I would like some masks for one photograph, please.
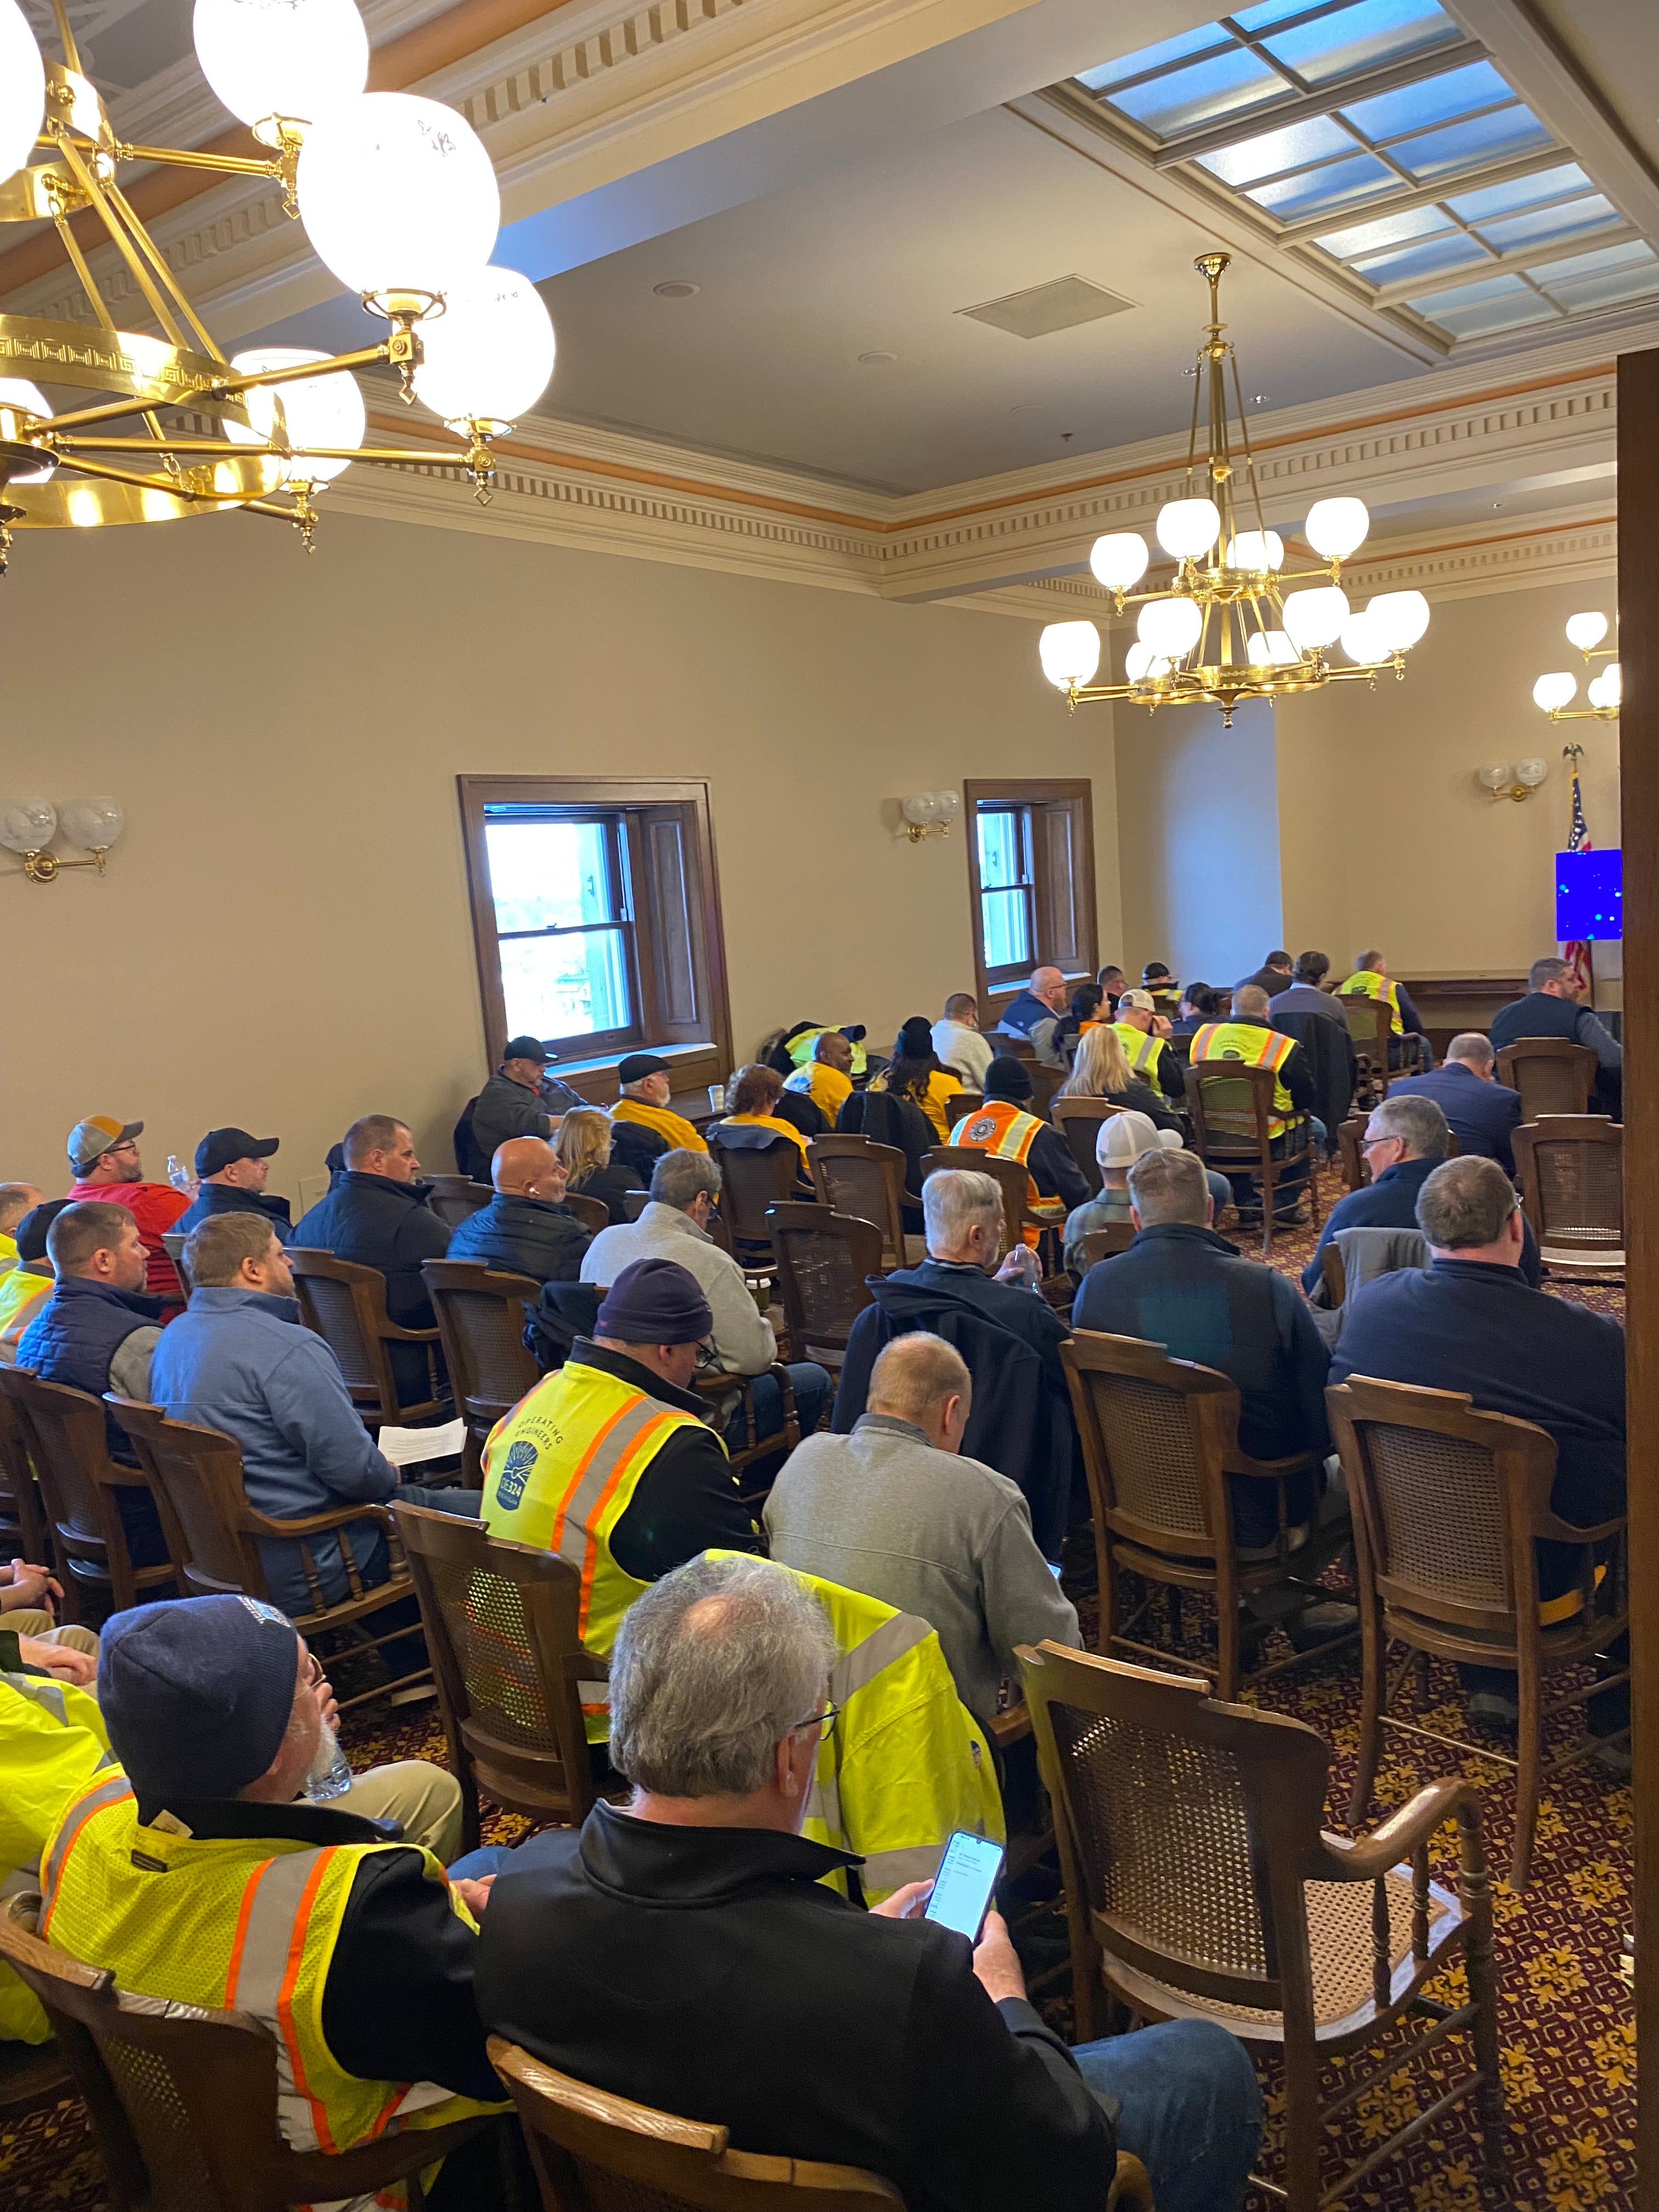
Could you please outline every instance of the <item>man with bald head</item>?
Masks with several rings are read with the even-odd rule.
[[[1041,966],[1033,972],[1029,982],[1004,1009],[998,1028],[1004,1034],[1022,1037],[1030,1042],[1039,1059],[1055,1066],[1064,1065],[1053,1042],[1054,1026],[1069,1007],[1069,988],[1062,972],[1054,966]]]
[[[484,1261],[494,1268],[525,1274],[541,1283],[577,1281],[592,1237],[565,1206],[566,1170],[546,1138],[520,1135],[499,1145],[493,1156],[491,1176],[495,1194],[486,1206],[469,1216],[452,1232],[447,1255],[452,1260]]]
[[[1049,1638],[1077,1649],[1081,1644],[1078,1617],[1034,1540],[1027,1502],[1014,1481],[959,1452],[973,1394],[969,1370],[957,1350],[937,1334],[918,1330],[893,1338],[873,1364],[865,1410],[849,1433],[807,1435],[785,1463],[767,1502],[764,1518],[773,1559],[850,1588],[927,1621],[935,1629],[963,1702],[986,1724],[995,1716],[1000,1681],[1018,1674],[1015,1647]]]
[[[1431,1099],[1440,1107],[1463,1155],[1494,1158],[1511,1178],[1516,1172],[1511,1136],[1522,1120],[1520,1092],[1495,1080],[1495,1049],[1485,1034],[1470,1031],[1453,1037],[1443,1067],[1398,1079],[1389,1084],[1389,1097],[1412,1096]]]

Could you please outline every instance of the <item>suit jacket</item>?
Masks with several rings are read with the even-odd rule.
[[[1450,1061],[1425,1074],[1400,1078],[1389,1083],[1389,1094],[1425,1097],[1439,1105],[1463,1152],[1494,1158],[1512,1178],[1516,1174],[1511,1135],[1522,1121],[1522,1101],[1518,1091],[1474,1074],[1461,1062]]]

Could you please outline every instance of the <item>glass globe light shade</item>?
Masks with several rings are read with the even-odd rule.
[[[62,811],[61,825],[66,836],[76,846],[88,851],[106,849],[118,841],[125,827],[124,811],[112,797],[102,795],[88,799],[67,803]]]
[[[58,824],[56,810],[50,801],[41,797],[0,804],[0,844],[11,850],[25,854],[42,849],[55,834]]]
[[[210,87],[228,111],[250,125],[276,115],[313,124],[331,108],[362,94],[368,74],[369,47],[366,27],[354,0],[195,0],[193,33],[198,59]]]
[[[1577,694],[1577,678],[1571,672],[1555,672],[1541,675],[1534,684],[1532,696],[1534,704],[1543,711],[1552,712],[1566,707]]]
[[[1139,641],[1127,648],[1125,661],[1126,679],[1132,684],[1144,682],[1153,683],[1164,679],[1170,672],[1170,664],[1168,659],[1154,653],[1151,646]]]
[[[1074,684],[1085,685],[1093,678],[1099,663],[1101,643],[1098,631],[1091,622],[1079,621],[1048,625],[1040,635],[1039,649],[1043,674],[1057,689],[1066,690]]]
[[[400,93],[372,93],[334,106],[307,132],[298,165],[297,189],[301,218],[315,252],[344,287],[359,294],[422,290],[441,295],[487,264],[499,227],[501,198],[489,155],[471,125],[455,110],[427,98]]]
[[[45,71],[39,45],[16,0],[0,0],[0,179],[9,176],[28,161],[44,116]]]
[[[1139,638],[1157,654],[1172,661],[1183,658],[1200,639],[1203,624],[1202,612],[1196,602],[1186,597],[1152,600],[1141,608],[1137,627]]]
[[[1352,496],[1320,501],[1310,508],[1304,525],[1305,536],[1316,552],[1327,559],[1343,559],[1352,554],[1365,538],[1369,530],[1369,512],[1364,501]]]
[[[0,377],[0,406],[11,406],[43,417],[50,417],[53,411],[39,387],[27,380]],[[9,480],[11,485],[19,485],[44,483],[49,479],[56,465],[54,461],[38,469],[14,476]]]
[[[490,267],[457,283],[449,293],[443,317],[423,323],[421,334],[425,358],[414,374],[416,397],[447,423],[471,418],[512,423],[530,409],[545,389],[554,371],[556,336],[546,306],[531,281],[515,270]]]
[[[1149,563],[1150,550],[1144,538],[1135,532],[1106,534],[1095,540],[1090,556],[1090,566],[1097,580],[1107,589],[1128,590],[1142,578]]]
[[[1292,644],[1302,653],[1323,647],[1334,641],[1350,619],[1351,608],[1346,596],[1340,588],[1329,586],[1291,592],[1283,601],[1284,628]]]
[[[1565,623],[1565,633],[1570,642],[1580,651],[1589,652],[1601,644],[1607,631],[1609,620],[1603,613],[1589,611],[1575,614]]]
[[[1247,657],[1250,665],[1256,667],[1288,666],[1296,665],[1302,656],[1283,629],[1252,633],[1247,641]]]
[[[1587,687],[1587,698],[1592,706],[1599,708],[1619,708],[1622,702],[1621,671],[1617,662],[1610,664]]]
[[[1516,781],[1527,788],[1534,788],[1542,783],[1547,774],[1547,763],[1544,759],[1534,757],[1519,760],[1516,765]]]
[[[1508,763],[1492,762],[1480,765],[1476,773],[1479,781],[1493,793],[1500,790],[1510,781],[1510,771]]]
[[[929,824],[938,818],[936,795],[929,791],[906,795],[901,801],[902,812],[906,821],[919,826]]]
[[[1383,639],[1382,625],[1376,617],[1365,611],[1352,614],[1340,633],[1340,641],[1342,649],[1351,661],[1361,665],[1375,666],[1388,660],[1390,649]]]
[[[1158,539],[1164,550],[1176,558],[1197,557],[1213,546],[1220,532],[1220,514],[1214,501],[1205,497],[1173,501],[1165,505],[1157,515],[1155,526]]]
[[[1411,590],[1372,596],[1364,611],[1378,621],[1384,643],[1389,651],[1407,650],[1425,634],[1430,620],[1430,605],[1419,591]]]
[[[366,431],[366,408],[362,392],[351,373],[342,371],[331,375],[252,389],[243,396],[252,428],[227,420],[224,426],[228,440],[240,444],[270,443],[278,436],[278,409],[286,425],[286,441],[295,448],[360,447]],[[309,349],[266,348],[238,354],[230,363],[234,369],[250,374],[327,360],[328,355]],[[331,481],[350,465],[348,459],[298,459],[287,468],[281,482],[319,483]]]
[[[1226,552],[1226,563],[1230,567],[1255,573],[1275,573],[1282,568],[1285,556],[1284,546],[1279,534],[1273,531],[1259,532],[1249,531],[1237,534],[1229,543]]]
[[[960,794],[952,788],[933,793],[935,803],[936,819],[947,827],[960,818],[962,803]]]

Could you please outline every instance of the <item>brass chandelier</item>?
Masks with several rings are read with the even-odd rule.
[[[1218,313],[1219,285],[1231,257],[1212,251],[1194,264],[1210,288],[1210,318],[1198,355],[1184,498],[1164,504],[1155,520],[1159,544],[1177,563],[1173,582],[1158,591],[1134,592],[1152,558],[1146,539],[1131,532],[1103,536],[1091,550],[1091,568],[1121,614],[1129,604],[1140,607],[1137,641],[1127,652],[1122,684],[1093,682],[1102,651],[1099,631],[1089,620],[1048,625],[1039,641],[1043,672],[1074,707],[1080,702],[1121,699],[1149,708],[1208,702],[1220,709],[1226,727],[1241,700],[1278,698],[1349,680],[1374,684],[1385,668],[1403,677],[1406,653],[1428,626],[1429,605],[1416,590],[1380,594],[1356,611],[1340,586],[1341,564],[1364,543],[1370,520],[1363,501],[1347,496],[1318,501],[1306,517],[1305,534],[1322,567],[1285,573],[1283,540],[1264,525],[1235,352]],[[1238,422],[1238,459],[1230,440],[1227,374],[1230,364]],[[1238,527],[1238,470],[1242,465],[1253,528]],[[1207,458],[1199,453],[1200,398],[1207,402]],[[1328,657],[1340,643],[1343,661]]]
[[[0,222],[52,223],[85,297],[89,319],[68,321],[0,313],[0,570],[15,529],[153,522],[234,508],[293,523],[310,549],[319,492],[353,461],[462,467],[486,500],[495,468],[491,443],[541,394],[554,368],[554,331],[540,295],[518,271],[489,265],[501,214],[489,156],[463,116],[424,96],[365,93],[369,44],[354,0],[196,0],[197,55],[212,89],[270,153],[251,158],[122,143],[80,61],[64,0],[52,0],[64,59],[45,62],[16,0],[0,0]],[[228,358],[189,301],[122,186],[122,170],[135,163],[269,179],[281,185],[286,214],[302,220],[318,258],[390,328],[380,343],[340,355],[272,347]],[[404,403],[422,402],[458,441],[432,447],[366,444],[367,411],[354,372],[385,366],[396,370]],[[93,218],[92,252],[110,245],[160,333],[118,329],[73,221]],[[87,403],[53,407],[42,385]]]
[[[1553,720],[1581,719],[1619,720],[1623,696],[1617,644],[1603,646],[1609,627],[1608,618],[1598,611],[1585,611],[1571,616],[1565,627],[1566,636],[1589,666],[1601,659],[1609,665],[1587,681],[1585,707],[1572,707],[1579,680],[1571,671],[1552,672],[1539,677],[1533,689],[1534,703]]]

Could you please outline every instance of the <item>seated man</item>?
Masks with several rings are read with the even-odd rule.
[[[1312,1150],[1325,1146],[1328,1131],[1314,1113],[1317,1092],[1307,1051],[1294,1038],[1270,1026],[1267,993],[1257,985],[1245,984],[1234,992],[1231,1015],[1202,1026],[1192,1036],[1189,1066],[1220,1060],[1272,1069],[1275,1078],[1267,1122],[1272,1156],[1276,1158],[1304,1154],[1305,1163],[1295,1179],[1275,1183],[1275,1209],[1279,1214],[1293,1214],[1299,1205]],[[1213,1135],[1255,1141],[1257,1125],[1246,1099],[1236,1115],[1231,1108],[1206,1103],[1205,1121]],[[1255,1177],[1241,1175],[1238,1185],[1254,1193]],[[1305,1130],[1292,1117],[1308,1115]]]
[[[815,1038],[811,1060],[784,1079],[785,1093],[805,1095],[817,1108],[827,1128],[833,1129],[842,1105],[854,1090],[850,1073],[854,1054],[851,1042],[841,1030],[823,1030]]]
[[[694,1275],[712,1316],[708,1334],[713,1370],[752,1378],[757,1437],[775,1434],[782,1424],[783,1406],[781,1385],[767,1371],[778,1355],[772,1324],[757,1310],[738,1262],[714,1242],[707,1225],[720,1192],[720,1171],[707,1152],[675,1152],[665,1154],[653,1172],[649,1201],[637,1222],[614,1224],[598,1233],[582,1257],[580,1280],[608,1288],[635,1262],[651,1258],[670,1259]],[[814,1362],[791,1363],[788,1370],[802,1437],[812,1433],[830,1403],[833,1382],[826,1370]],[[746,1419],[737,1393],[719,1407],[729,1447],[738,1449],[746,1437]],[[704,1401],[702,1410],[712,1414],[715,1408]]]
[[[562,1203],[567,1188],[566,1169],[550,1144],[542,1136],[522,1136],[506,1140],[495,1151],[490,1168],[495,1194],[489,1205],[471,1213],[452,1231],[447,1256],[451,1260],[484,1262],[494,1268],[525,1274],[539,1283],[577,1281],[592,1237]]]
[[[1274,1029],[1296,1039],[1308,1062],[1315,1089],[1315,1113],[1327,1133],[1321,1146],[1329,1158],[1329,1133],[1348,1118],[1358,1079],[1358,1054],[1343,1007],[1322,986],[1329,968],[1328,957],[1315,950],[1298,956],[1293,983],[1268,998],[1267,1018]]]
[[[880,1353],[872,1372],[866,1410],[848,1434],[805,1437],[774,1485],[763,1515],[773,1559],[926,1620],[937,1632],[960,1698],[983,1725],[994,1719],[1000,1682],[1018,1674],[1016,1648],[1049,1639],[1077,1648],[1080,1643],[1077,1616],[1035,1542],[1026,1501],[1014,1483],[981,1462],[958,1455],[973,1395],[969,1370],[955,1349],[936,1335],[919,1330],[896,1338]]]
[[[1128,1185],[1128,1170],[1143,1154],[1157,1149],[1181,1150],[1182,1140],[1178,1131],[1157,1129],[1144,1114],[1129,1111],[1117,1113],[1101,1123],[1096,1140],[1097,1160],[1102,1170],[1103,1191],[1068,1214],[1064,1232],[1064,1266],[1075,1280],[1080,1281],[1087,1267],[1082,1255],[1082,1241],[1093,1231],[1132,1220],[1132,1203]],[[1224,1179],[1206,1173],[1206,1181],[1218,1206],[1227,1204],[1230,1193]],[[1221,1182],[1221,1194],[1216,1194],[1215,1182]]]
[[[1527,1038],[1561,1037],[1588,1047],[1596,1053],[1598,1071],[1593,1102],[1599,1110],[1619,1116],[1622,1093],[1622,1047],[1590,1009],[1579,1003],[1578,987],[1572,969],[1565,961],[1551,956],[1534,962],[1528,971],[1528,994],[1503,1007],[1492,1021],[1488,1035],[1495,1051]]]
[[[1301,1275],[1303,1289],[1311,1295],[1322,1277],[1321,1252],[1339,1231],[1357,1227],[1409,1228],[1418,1227],[1417,1200],[1425,1182],[1447,1155],[1449,1132],[1445,1115],[1433,1098],[1391,1092],[1370,1114],[1362,1146],[1373,1179],[1369,1184],[1340,1198],[1325,1220],[1314,1255]],[[1521,1267],[1527,1281],[1535,1288],[1542,1273],[1535,1240],[1523,1218]]]
[[[1331,1449],[1323,1399],[1329,1356],[1304,1303],[1286,1277],[1248,1258],[1210,1228],[1212,1204],[1197,1156],[1182,1152],[1147,1152],[1128,1171],[1136,1237],[1129,1251],[1102,1260],[1086,1273],[1073,1304],[1073,1327],[1163,1344],[1171,1358],[1194,1361],[1227,1374],[1241,1389],[1240,1446],[1251,1457],[1267,1460]],[[1236,1544],[1244,1551],[1269,1547],[1277,1536],[1274,1485],[1242,1474],[1229,1478]],[[1312,1473],[1286,1479],[1287,1522],[1295,1527],[1310,1521],[1320,1488]]]
[[[1444,1066],[1425,1073],[1398,1078],[1389,1084],[1389,1097],[1411,1096],[1432,1099],[1440,1108],[1464,1155],[1494,1158],[1511,1179],[1516,1173],[1511,1136],[1522,1120],[1520,1092],[1495,1081],[1495,1049],[1484,1034],[1472,1031],[1455,1036],[1448,1047]]]
[[[0,1364],[15,1364],[19,1340],[42,1300],[51,1293],[53,1279],[52,1265],[47,1255],[46,1237],[52,1223],[70,1200],[42,1200],[16,1224],[15,1266],[0,1279]]]
[[[957,1073],[966,1087],[981,1091],[995,1048],[980,1030],[977,1002],[970,994],[957,993],[946,999],[942,1018],[932,1025],[933,1049],[942,1065]]]
[[[1618,1322],[1529,1285],[1522,1273],[1522,1218],[1514,1188],[1497,1163],[1476,1156],[1459,1157],[1435,1167],[1419,1188],[1416,1216],[1433,1255],[1429,1269],[1398,1271],[1376,1278],[1348,1302],[1329,1373],[1333,1383],[1359,1376],[1468,1395],[1475,1408],[1535,1423],[1555,1438],[1559,1452],[1551,1507],[1562,1521],[1585,1527],[1622,1515],[1626,1506],[1625,1335]],[[1576,1609],[1575,1580],[1583,1553],[1571,1545],[1541,1541],[1537,1547],[1541,1619],[1547,1624]],[[1512,1724],[1516,1716],[1513,1674],[1466,1668],[1474,1717]],[[1589,1717],[1592,1734],[1615,1734],[1628,1720],[1628,1691],[1622,1688],[1590,1701]]]
[[[121,1989],[155,1998],[253,2014],[271,2035],[283,2071],[305,2091],[279,2100],[279,2124],[293,2148],[342,2151],[386,2131],[437,2127],[501,2103],[472,1994],[480,1893],[450,1886],[437,1856],[335,1802],[310,1804],[301,1795],[328,1747],[305,1641],[275,1608],[241,1597],[210,1596],[141,1607],[114,1617],[103,1632],[97,1699],[118,1767],[96,1776],[72,1799],[43,1856],[42,1932],[56,1950],[112,1970]],[[495,2202],[497,2147],[485,2136],[449,2157],[427,2202],[434,2211]]]
[[[483,1520],[492,1534],[557,1551],[583,1573],[580,1632],[586,1650],[606,1659],[627,1608],[649,1583],[705,1549],[759,1550],[760,1534],[743,1503],[723,1445],[704,1420],[705,1402],[690,1391],[701,1345],[714,1327],[712,1311],[695,1274],[670,1259],[652,1256],[621,1268],[599,1309],[593,1339],[577,1338],[572,1354],[495,1426],[485,1448]],[[580,1685],[589,1741],[603,1742],[610,1729],[605,1686],[597,1682]]]
[[[289,1200],[267,1191],[270,1158],[279,1147],[279,1139],[258,1139],[239,1127],[210,1130],[197,1146],[194,1163],[199,1185],[197,1197],[174,1224],[174,1232],[186,1234],[214,1213],[240,1211],[262,1214],[267,1218],[281,1243],[292,1242],[294,1231]]]
[[[1053,1046],[1054,1029],[1069,1004],[1069,988],[1060,969],[1045,965],[1036,969],[1028,982],[1005,1007],[997,1026],[1002,1034],[1027,1039],[1039,1060],[1054,1066],[1063,1065]]]
[[[126,1125],[109,1116],[92,1116],[76,1124],[68,1140],[69,1160],[76,1178],[66,1194],[70,1202],[112,1200],[125,1206],[136,1221],[148,1263],[144,1287],[153,1296],[176,1303],[182,1300],[182,1285],[161,1241],[163,1234],[173,1231],[191,1200],[169,1184],[145,1182],[136,1138],[143,1131],[143,1121]]]
[[[15,1182],[0,1184],[0,1281],[17,1265],[18,1255],[15,1233],[22,1218],[44,1200],[44,1193],[31,1184]]]
[[[548,1054],[541,1041],[523,1034],[507,1040],[497,1072],[489,1078],[471,1106],[471,1122],[474,1158],[467,1170],[481,1180],[501,1146],[519,1137],[550,1139],[553,1126],[541,1089]]]
[[[1346,1018],[1340,1005],[1324,984],[1331,965],[1328,956],[1316,949],[1297,955],[1293,975],[1287,982],[1280,978],[1276,992],[1270,994],[1268,1012],[1276,1025],[1280,1013],[1318,1015],[1347,1033]]]
[[[706,1142],[689,1121],[668,1109],[672,1091],[672,1063],[652,1054],[631,1054],[618,1064],[617,1073],[621,1093],[611,1113],[614,1122],[642,1129],[652,1141],[648,1155],[643,1159],[616,1148],[627,1164],[647,1170],[665,1150],[707,1151]]]
[[[1389,1009],[1390,1018],[1388,1056],[1389,1067],[1398,1068],[1407,1064],[1405,1039],[1410,1036],[1416,1040],[1412,1050],[1415,1064],[1423,1069],[1433,1066],[1433,1056],[1416,1010],[1403,986],[1389,980],[1383,955],[1376,949],[1368,949],[1358,955],[1355,972],[1336,987],[1337,996],[1358,994],[1382,1000]]]
[[[385,1503],[395,1497],[433,1510],[477,1516],[481,1493],[404,1484],[365,1430],[329,1345],[301,1323],[288,1258],[268,1221],[256,1214],[215,1215],[191,1233],[184,1252],[193,1289],[188,1308],[167,1329],[149,1367],[149,1397],[174,1419],[222,1430],[240,1446],[245,1492],[256,1510],[272,1519],[298,1519],[355,1503]],[[273,1601],[292,1614],[343,1601],[349,1587],[339,1539],[345,1534],[364,1586],[384,1583],[390,1571],[386,1538],[377,1522],[367,1520],[304,1540],[259,1538],[259,1548]]]
[[[1235,1002],[1238,991],[1248,985],[1261,988],[1270,998],[1287,989],[1293,981],[1291,956],[1284,949],[1275,949],[1266,955],[1261,966],[1234,987]]]
[[[580,2080],[647,2105],[724,2124],[734,2149],[859,2166],[885,2176],[908,2204],[941,2212],[1099,2212],[1111,2183],[1118,2144],[1146,2161],[1160,2212],[1237,2212],[1260,2135],[1261,2097],[1243,2047],[1211,2022],[1170,2022],[1068,2051],[1030,2004],[1004,1922],[993,1911],[976,1944],[916,1915],[927,1885],[912,1881],[866,1914],[823,1885],[860,1863],[853,1854],[801,1837],[816,1781],[825,1705],[840,1689],[835,1640],[815,1594],[766,1562],[700,1560],[645,1593],[623,1624],[612,1663],[613,1758],[634,1786],[627,1808],[599,1802],[580,1831],[548,1831],[517,1855],[538,1862],[495,1887],[486,1917],[477,1984],[485,2024]]]
[[[1011,1055],[998,1055],[987,1073],[982,1106],[954,1125],[948,1139],[952,1146],[982,1150],[999,1158],[1022,1162],[1029,1172],[1029,1208],[1050,1218],[1084,1202],[1091,1193],[1061,1133],[1026,1109],[1033,1096],[1032,1079],[1024,1063]],[[1024,1242],[1035,1250],[1041,1233],[1037,1227],[1028,1225],[1022,1231]]]
[[[1143,1079],[1166,1097],[1179,1102],[1184,1098],[1184,1073],[1176,1054],[1166,1049],[1166,1041],[1172,1030],[1171,1020],[1159,1012],[1152,992],[1140,987],[1121,994],[1113,1027],[1125,1051],[1132,1074]]]

